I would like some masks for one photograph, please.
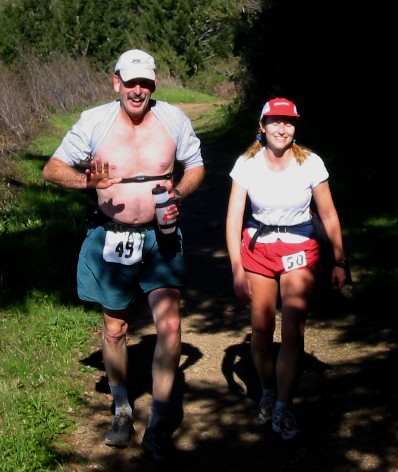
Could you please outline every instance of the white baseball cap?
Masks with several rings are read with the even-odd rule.
[[[125,52],[120,56],[115,66],[115,74],[117,71],[124,82],[137,78],[143,78],[155,81],[156,77],[155,72],[156,68],[154,58],[142,50],[134,49]]]

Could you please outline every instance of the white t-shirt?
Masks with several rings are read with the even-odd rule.
[[[329,174],[322,159],[316,153],[311,153],[301,165],[294,158],[285,170],[277,172],[270,170],[263,153],[262,149],[252,157],[240,156],[235,163],[230,175],[239,185],[246,189],[251,203],[252,217],[266,225],[287,226],[299,224],[310,220],[310,204],[312,197],[312,189],[329,178]],[[300,242],[309,238],[289,233],[280,233],[274,232],[259,237],[258,242],[274,242],[278,238],[286,242]],[[255,229],[250,229],[250,235],[254,234]]]

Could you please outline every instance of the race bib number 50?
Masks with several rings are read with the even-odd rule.
[[[117,263],[124,265],[132,265],[142,261],[142,255],[145,233],[134,232],[134,233],[127,232],[117,233],[111,231],[107,231],[103,251],[103,259],[108,262]]]
[[[285,271],[289,271],[302,267],[307,266],[306,256],[304,251],[300,251],[300,252],[282,257],[282,260]]]

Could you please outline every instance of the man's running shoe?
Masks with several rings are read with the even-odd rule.
[[[275,432],[281,433],[283,440],[288,440],[294,438],[300,431],[294,414],[289,410],[274,410],[272,421],[272,428]]]
[[[269,394],[268,396],[262,397],[259,406],[258,424],[263,425],[267,424],[268,422],[272,421],[273,413],[276,401],[276,396],[273,394]]]
[[[130,440],[133,420],[132,417],[123,412],[119,414],[114,416],[112,423],[111,429],[106,433],[105,440],[105,444],[109,446],[121,448],[126,448]]]
[[[155,460],[161,461],[166,460],[171,458],[175,452],[175,448],[172,439],[172,434],[165,420],[160,420],[151,428],[147,427],[143,436],[142,445],[145,451],[149,452]]]

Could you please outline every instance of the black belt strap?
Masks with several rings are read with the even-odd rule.
[[[103,226],[107,231],[120,232],[141,232],[149,230],[154,229],[156,224],[155,220],[151,221],[147,223],[131,224],[124,223],[114,220],[106,215],[98,207],[92,214],[88,215],[88,223],[90,227]]]
[[[146,231],[150,229],[154,229],[154,221],[146,224],[127,224],[121,223],[111,220],[104,223],[103,226],[107,231],[120,232],[141,232]]]
[[[274,231],[276,231],[277,226],[269,226],[264,224],[260,222],[258,222],[258,224],[257,229],[252,238],[249,244],[249,250],[253,252],[255,244],[258,238],[261,234],[268,234]],[[285,232],[287,231],[283,231],[281,232]]]
[[[127,178],[121,179],[123,180],[119,183],[138,183],[150,181],[161,180],[168,179],[172,179],[173,175],[172,173],[167,173],[167,174],[159,176],[148,176],[142,175],[144,176],[138,176]]]

